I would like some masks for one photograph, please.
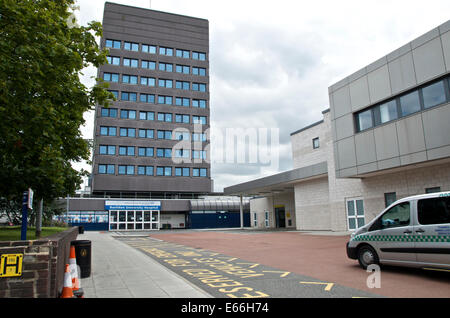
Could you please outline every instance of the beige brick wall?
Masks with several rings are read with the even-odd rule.
[[[295,187],[296,221],[298,230],[331,230],[331,220],[329,204],[329,200],[328,177],[316,179],[296,184]]]
[[[327,160],[328,152],[332,150],[332,143],[330,123],[330,113],[328,112],[324,114],[324,122],[299,133],[292,136],[291,140],[293,156],[293,168],[296,169],[316,164]],[[312,139],[319,137],[320,145],[319,149],[313,149]]]
[[[269,228],[273,228],[276,226],[275,215],[275,207],[281,205],[285,206],[285,210],[286,228],[296,228],[295,206],[294,197],[294,193],[285,193],[278,195],[274,195],[274,197],[267,197],[252,199],[250,201],[251,222],[251,226],[254,227],[255,213],[257,222],[256,228],[266,228],[265,223],[265,212],[268,211],[269,213]],[[289,220],[291,221],[291,225],[289,225]]]

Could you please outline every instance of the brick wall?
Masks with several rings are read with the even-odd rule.
[[[58,297],[62,290],[64,274],[64,266],[68,263],[70,250],[70,242],[76,239],[78,232],[78,227],[74,227],[65,231],[41,240],[29,241],[10,241],[0,242],[0,257],[4,254],[23,254],[22,275],[18,277],[0,277],[0,298],[53,298]]]

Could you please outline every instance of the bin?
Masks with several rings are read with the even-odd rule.
[[[84,227],[82,226],[77,227],[79,228],[79,234],[84,234]]]
[[[73,241],[72,240],[71,245],[75,247],[76,262],[77,264],[80,268],[80,276],[81,278],[85,278],[90,277],[91,271],[91,241],[87,240],[76,240],[78,241]]]

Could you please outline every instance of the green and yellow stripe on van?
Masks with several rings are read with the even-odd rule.
[[[428,242],[432,243],[437,242],[450,242],[450,235],[357,235],[351,240],[358,242],[362,241],[373,242]]]

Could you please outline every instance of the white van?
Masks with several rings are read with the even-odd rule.
[[[393,203],[368,224],[356,230],[347,244],[347,254],[349,258],[358,260],[360,265],[365,269],[372,264],[381,264],[414,267],[429,269],[439,269],[450,270],[450,192],[442,192],[404,198]]]

